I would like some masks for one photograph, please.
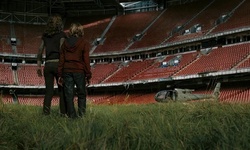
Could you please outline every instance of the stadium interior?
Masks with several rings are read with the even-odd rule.
[[[42,105],[44,96],[44,79],[37,76],[36,71],[36,57],[44,27],[49,16],[53,14],[60,14],[64,21],[65,33],[72,22],[80,22],[84,27],[85,38],[92,44],[90,52],[92,77],[90,86],[87,88],[88,92],[87,99],[91,102],[97,104],[123,104],[134,103],[138,104],[155,103],[154,96],[157,91],[169,88],[189,88],[194,89],[196,93],[211,93],[216,83],[221,81],[220,102],[244,103],[250,102],[250,78],[249,74],[250,68],[250,1],[244,0],[145,0],[138,1],[132,0],[26,0],[0,0],[0,88],[4,103],[16,103],[28,105]],[[55,82],[55,94],[52,105],[58,105],[57,87]]]

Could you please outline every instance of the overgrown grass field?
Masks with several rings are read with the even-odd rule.
[[[197,102],[181,103],[177,102],[171,103],[162,103],[139,105],[96,105],[88,104],[86,117],[73,120],[58,115],[58,107],[53,107],[51,116],[42,116],[42,107],[31,106],[15,105],[11,104],[7,105],[1,104],[0,109],[0,150],[19,149],[25,149],[72,150],[87,150],[133,150],[186,149],[210,149],[214,150],[219,149],[250,149],[250,104],[224,104],[216,102],[207,101],[205,102]]]

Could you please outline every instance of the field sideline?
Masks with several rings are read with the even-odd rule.
[[[250,149],[250,145],[249,141],[250,137],[250,104],[225,104],[212,101],[207,101],[203,102],[194,102],[180,103],[178,102],[137,105],[133,104],[127,105],[98,105],[88,104],[86,117],[74,120],[58,116],[58,107],[53,107],[51,116],[45,116],[41,115],[42,107],[7,104],[0,103],[0,150],[15,149],[64,149],[71,150],[94,149],[98,150],[103,149],[113,150],[122,149],[126,150],[157,149]]]

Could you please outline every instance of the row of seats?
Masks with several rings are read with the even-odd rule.
[[[18,95],[18,103],[22,105],[28,105],[37,106],[41,106],[43,105],[44,97],[45,96],[39,95]],[[3,95],[2,100],[4,104],[9,104],[13,103],[13,100],[12,95]],[[57,106],[59,103],[59,98],[58,96],[54,96],[52,100],[51,106]]]
[[[139,92],[137,93],[124,93],[112,95],[108,94],[90,95],[87,96],[87,100],[92,103],[97,104],[110,104],[108,105],[117,104],[145,104],[156,103],[155,99],[154,101],[155,92]],[[232,87],[222,87],[220,91],[219,102],[226,103],[249,103],[250,101],[249,99],[250,95],[250,88],[248,87],[234,87],[230,86]],[[19,104],[24,105],[42,106],[43,102],[44,96],[30,95],[20,95],[19,94],[18,99]],[[1,98],[4,104],[8,104],[13,103],[13,99],[11,95],[5,95]],[[195,94],[212,94],[213,90],[209,89],[208,91],[203,89],[192,92]],[[54,96],[52,102],[52,106],[57,106],[59,103],[59,98],[58,96]],[[77,103],[77,97],[75,97],[73,102]]]
[[[169,66],[164,66],[163,67],[162,62],[168,62],[172,59],[178,56],[179,55],[174,55],[168,56],[163,60],[159,62],[153,63],[155,64],[149,67],[144,71],[138,74],[131,79],[134,80],[141,80],[150,79],[163,78],[167,78],[171,76],[184,67],[193,61],[197,58],[197,52],[192,52],[190,53],[186,53],[181,55],[181,57],[180,61],[177,65]]]
[[[152,22],[157,16],[161,12],[143,12],[145,13],[140,13],[125,15],[117,17],[110,28],[108,32],[106,33],[105,38],[104,44],[100,44],[95,50],[94,52],[97,53],[102,52],[119,51],[125,49],[128,44],[132,41],[135,35],[141,33],[143,29],[145,29],[150,22]]]
[[[142,40],[136,42],[131,46],[130,50],[145,47],[155,46],[160,44],[171,35],[171,31],[177,27],[182,25],[186,23],[188,21],[194,16],[201,11],[201,9],[205,7],[208,3],[210,1],[207,0],[203,1],[196,1],[195,3],[191,3],[184,5],[180,5],[168,8],[160,17],[146,32]]]
[[[245,27],[249,27],[250,23],[250,18],[249,13],[250,1],[246,0],[245,0],[243,4],[239,6],[239,8],[234,12],[233,13],[227,21],[227,22],[220,25],[213,30],[212,33],[222,32],[233,29],[239,29]]]
[[[1,64],[0,62],[0,73],[1,71],[0,80],[0,84],[4,85],[9,84],[14,84],[14,78],[13,73],[11,67],[11,65],[10,64],[6,65],[7,64]]]
[[[209,54],[205,55],[202,56],[185,68],[181,70],[173,76],[183,76],[193,74],[218,71],[229,70],[231,69],[239,63],[240,63],[250,54],[249,47],[250,49],[250,44],[248,43],[244,43],[246,44],[239,44],[231,46],[216,48],[218,49],[213,49]]]
[[[113,95],[108,95],[102,96],[104,95],[99,95],[99,97],[93,96],[89,96],[87,97],[89,101],[93,102],[95,104],[110,104],[108,105],[117,104],[144,104],[155,103],[154,97],[155,93],[151,92],[149,93],[125,93]]]
[[[94,77],[92,78],[91,83],[92,84],[97,84],[102,82],[109,76],[116,71],[119,67],[120,63],[98,63],[100,64],[96,64],[91,67],[91,71]]]
[[[219,101],[223,103],[249,103],[250,101],[249,96],[250,98],[250,90],[249,86],[233,86],[223,87],[223,85],[220,91],[219,100]],[[192,93],[201,94],[212,94],[213,90],[209,89],[211,90],[199,90]]]
[[[150,66],[154,62],[153,59],[146,59],[148,60],[136,61],[132,61],[127,64],[124,65],[126,66],[120,66],[122,67],[118,70],[108,78],[104,82],[104,83],[117,82],[125,82],[140,72],[144,70]]]
[[[18,75],[19,85],[27,85],[28,82],[28,85],[34,85],[38,86],[45,85],[45,82],[43,77],[38,77],[36,70],[37,70],[37,66],[35,65],[26,65],[23,64],[19,65],[17,72]]]
[[[208,7],[197,16],[193,19],[179,32],[178,32],[170,38],[167,42],[175,42],[184,40],[188,39],[197,38],[202,36],[206,34],[216,25],[215,23],[220,16],[225,15],[235,8],[242,0],[232,0],[228,1],[224,0],[215,0],[215,1],[211,3]],[[195,25],[199,24],[201,28],[201,31],[190,33],[183,34],[185,30],[188,30],[195,26]]]
[[[92,65],[91,69],[93,76],[91,85],[92,84],[122,82],[143,80],[163,78],[168,78],[174,76],[183,76],[209,72],[222,71],[234,69],[246,68],[250,67],[249,59],[250,55],[250,43],[243,43],[239,44],[216,48],[212,50],[207,54],[203,54],[198,51],[193,51],[180,54],[169,55],[164,58],[161,57],[157,58],[153,58],[142,60],[122,62],[102,63],[97,63]],[[36,69],[36,65],[18,64],[17,71],[12,71],[11,64],[0,64],[0,71],[3,73],[0,77],[0,83],[3,84],[35,85],[39,86],[44,85],[44,79],[37,76]],[[163,66],[163,62],[168,63],[178,58],[179,62],[175,64]],[[16,75],[17,79],[14,79]]]
[[[31,54],[36,54],[40,45],[41,41],[41,37],[44,30],[45,25],[38,25],[20,24],[14,24],[15,33],[17,40],[17,51],[18,53]]]
[[[10,27],[9,23],[2,23],[1,21],[0,26],[0,30],[1,28],[0,33],[0,52],[7,53],[12,53],[12,49],[10,43]]]
[[[138,94],[133,93],[135,94],[127,94],[107,95],[106,94],[100,95],[89,95],[87,96],[87,100],[95,104],[132,104],[130,103],[138,104],[142,104],[155,103],[154,97],[154,93],[150,93],[146,94],[142,93]],[[44,96],[40,95],[20,95],[19,94],[18,99],[19,104],[23,105],[42,106],[43,104]],[[4,95],[2,99],[4,104],[9,104],[13,103],[13,99],[11,95]],[[51,104],[52,106],[56,106],[59,105],[59,98],[58,96],[54,96]],[[75,103],[77,103],[77,97],[75,97],[74,100]]]

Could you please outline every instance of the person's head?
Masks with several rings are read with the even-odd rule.
[[[79,23],[72,23],[70,27],[69,32],[70,36],[79,37],[83,37],[84,33],[84,31],[83,26]]]
[[[44,34],[46,36],[53,36],[54,34],[59,33],[63,30],[63,25],[61,16],[57,15],[52,15],[54,16],[50,16],[47,22],[47,23]]]

